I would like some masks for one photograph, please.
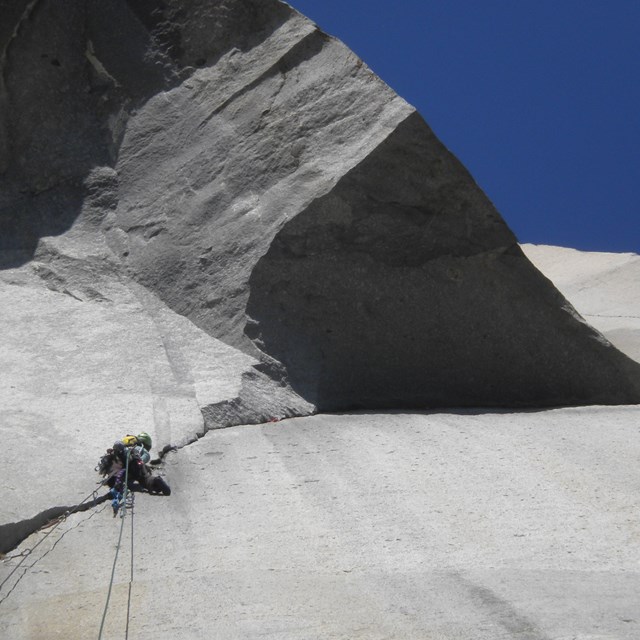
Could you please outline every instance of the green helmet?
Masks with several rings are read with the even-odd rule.
[[[152,440],[149,434],[145,432],[143,432],[139,434],[138,433],[137,438],[138,442],[142,444],[148,451],[150,451],[152,447]]]

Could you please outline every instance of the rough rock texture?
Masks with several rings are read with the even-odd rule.
[[[236,402],[204,412],[212,422],[221,414],[257,414],[265,398],[282,395],[291,412],[368,406],[532,406],[640,401],[640,368],[582,322],[566,302],[525,259],[509,229],[466,171],[435,137],[419,115],[370,72],[361,60],[288,6],[276,0],[167,1],[161,4],[120,0],[38,0],[1,6],[0,247],[4,266],[18,267],[34,259],[66,282],[87,282],[104,277],[135,282],[209,335],[262,362],[258,370],[248,371]]]
[[[0,554],[32,532],[51,509],[76,505],[98,486],[87,475],[107,447],[124,433],[150,432],[156,456],[170,447],[181,447],[203,435],[208,429],[237,424],[255,423],[313,412],[314,408],[257,370],[258,360],[209,336],[187,319],[170,310],[152,293],[129,279],[109,274],[105,266],[84,281],[64,275],[71,269],[59,256],[50,263],[34,261],[22,268],[0,271],[1,372],[0,381],[0,439],[8,444],[0,448],[2,503],[0,510]],[[92,262],[77,260],[80,272],[86,275]],[[73,244],[67,241],[65,248],[70,254]]]
[[[170,499],[137,495],[131,637],[185,638],[434,637],[636,637],[637,539],[632,463],[638,457],[637,408],[582,409],[520,414],[366,415],[340,422],[329,417],[204,433],[215,427],[273,420],[338,406],[521,405],[640,402],[639,367],[581,321],[573,309],[524,257],[507,227],[468,174],[435,138],[423,120],[346,49],[278,0],[21,0],[0,3],[0,465],[0,553],[14,549],[0,565],[0,629],[9,638],[96,637],[120,522],[98,507],[70,517],[30,556],[25,554],[53,528],[26,537],[48,519],[76,505],[96,488],[93,466],[104,449],[125,432],[150,431],[173,491]],[[123,548],[105,637],[123,637],[129,577]]]
[[[165,471],[174,491],[170,498],[136,494],[133,534],[133,577],[128,638],[167,640],[231,639],[236,640],[428,640],[638,640],[638,594],[640,590],[637,461],[640,454],[639,407],[583,407],[530,412],[376,413],[313,416],[271,424],[217,430],[168,457]],[[0,625],[4,638],[15,640],[97,638],[120,528],[107,505],[69,518],[35,550],[25,565],[35,564],[18,582],[24,563],[0,590]],[[124,639],[130,574],[131,521],[127,516],[103,640]],[[32,537],[0,563],[1,583],[45,533],[47,529]]]

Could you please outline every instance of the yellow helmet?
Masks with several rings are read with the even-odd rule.
[[[123,442],[125,446],[135,446],[138,442],[138,440],[136,436],[131,435],[127,435],[122,438],[122,442]]]

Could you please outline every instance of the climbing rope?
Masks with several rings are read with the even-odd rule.
[[[113,563],[107,597],[100,627],[98,640],[102,638],[112,590],[119,551],[121,546],[125,516],[128,509],[131,514],[131,524],[130,575],[128,591],[125,639],[128,640],[131,604],[131,598],[134,573],[134,494],[129,489],[128,483],[130,451],[127,450],[124,486],[120,507],[121,525]],[[8,559],[16,558],[22,556],[19,562],[0,584],[0,589],[4,586],[41,544],[70,516],[76,512],[93,496],[95,506],[98,500],[96,488],[74,508],[65,512],[39,528],[39,532],[49,529],[34,546]],[[25,575],[32,568],[54,549],[65,535],[105,509],[110,504],[106,503],[101,510],[92,512],[89,516],[64,532],[49,549],[32,563],[24,568],[22,573],[16,580],[5,596],[0,601],[0,605],[8,598]],[[114,508],[114,517],[118,509]],[[100,483],[101,487],[106,480]]]
[[[82,520],[62,533],[59,537],[48,550],[30,564],[24,567],[22,574],[17,578],[7,593],[0,600],[0,605],[8,598],[28,572],[31,569],[53,551],[66,534],[82,525],[90,519],[105,510],[109,505],[105,503],[102,508],[92,512],[88,517]],[[19,564],[1,584],[5,584],[27,558],[31,556],[34,548],[24,551],[23,558]],[[64,515],[58,518],[59,521],[54,528],[66,520]],[[50,523],[44,526],[52,526],[52,523]]]
[[[126,621],[125,640],[128,640],[129,622],[130,618],[131,598],[132,589],[134,573],[134,499],[134,494],[131,492],[131,503],[130,508],[131,518],[130,516],[131,524],[131,532],[130,537],[131,541],[130,556],[130,577],[128,589],[127,610]]]
[[[128,485],[129,462],[130,452],[128,449],[126,458],[124,489],[122,501],[122,509],[120,514],[121,520],[120,530],[113,563],[107,597],[100,627],[98,640],[102,639],[105,622],[110,600],[114,579],[116,566],[121,544],[127,505],[127,500],[129,492]],[[128,635],[129,615],[129,604],[127,610],[127,633]],[[131,573],[130,590],[133,574],[133,567],[132,565]],[[131,562],[133,563],[133,552]],[[132,536],[132,546],[133,544],[133,534]],[[130,592],[129,594],[129,602],[130,600]],[[133,527],[133,518],[132,525]]]
[[[96,502],[98,489],[94,489],[91,493],[72,509],[67,511],[61,515],[42,526],[39,530],[51,527],[45,534],[33,547],[22,552],[22,558],[9,574],[3,580],[0,584],[0,590],[4,586],[19,569],[22,565],[43,542],[70,516],[76,512],[92,497]],[[53,549],[67,532],[65,532],[49,551],[48,551],[26,568],[7,594],[0,600],[0,604],[5,601],[30,568],[31,568]]]

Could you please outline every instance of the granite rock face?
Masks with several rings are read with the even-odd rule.
[[[542,406],[562,403],[640,403],[640,368],[587,325],[524,256],[492,204],[414,110],[373,75],[359,59],[285,4],[274,0],[0,0],[0,461],[0,628],[11,638],[96,636],[106,598],[118,529],[93,467],[107,446],[126,433],[150,432],[156,473],[164,475],[174,491],[170,498],[136,495],[136,533],[122,547],[105,638],[126,636],[124,614],[131,602],[131,634],[159,637],[307,638],[312,635],[420,638],[444,634],[478,640],[478,631],[548,635],[603,632],[589,622],[606,619],[615,637],[636,638],[637,552],[629,544],[637,503],[631,470],[638,454],[637,407],[564,409],[551,412],[482,412],[324,416],[280,423],[281,418],[346,407],[461,405]],[[616,313],[638,316],[626,295]],[[83,504],[87,508],[55,524],[49,520]],[[273,422],[259,426],[210,431],[221,426]],[[129,559],[136,575],[130,593]]]
[[[95,282],[126,282],[141,288],[171,311],[187,318],[203,333],[246,355],[252,362],[233,401],[201,406],[211,423],[265,418],[283,404],[285,416],[321,409],[406,406],[542,406],[567,404],[640,402],[640,368],[589,327],[522,254],[512,233],[468,173],[435,137],[420,116],[370,71],[353,53],[279,0],[169,0],[159,3],[112,0],[39,0],[1,5],[0,246],[4,267],[36,267],[63,288],[101,293]],[[275,407],[267,413],[259,409],[268,400]]]
[[[285,364],[300,393],[323,407],[371,407],[452,405],[501,405],[609,403],[612,391],[619,401],[635,399],[637,380],[635,366],[624,357],[602,358],[615,350],[579,318],[569,303],[529,264],[495,209],[452,156],[439,144],[417,113],[403,122],[368,158],[342,178],[330,194],[320,198],[283,228],[252,274],[248,313],[255,323],[255,335],[264,350]],[[610,385],[614,379],[629,379],[630,385],[614,390]]]
[[[522,245],[524,253],[554,284],[588,322],[599,331],[617,348],[640,363],[640,287],[640,256],[632,253],[615,253],[581,252],[573,249],[534,245]]]

